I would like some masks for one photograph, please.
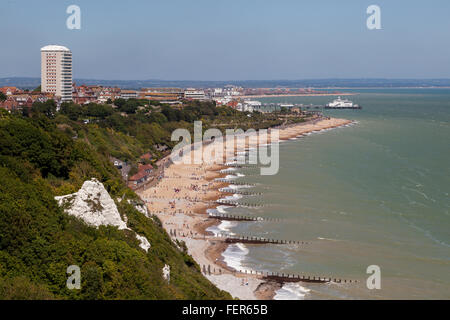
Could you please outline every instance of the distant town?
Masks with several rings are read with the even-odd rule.
[[[59,106],[64,102],[71,101],[76,104],[82,105],[91,103],[106,104],[112,104],[118,99],[135,99],[153,101],[178,107],[183,107],[183,101],[199,100],[206,101],[213,101],[218,105],[228,106],[239,111],[252,112],[256,110],[262,111],[260,102],[253,98],[284,96],[336,95],[345,95],[345,93],[336,91],[324,91],[308,88],[289,88],[285,87],[269,88],[247,88],[231,84],[220,87],[190,88],[168,87],[154,87],[142,88],[138,90],[124,89],[117,86],[88,85],[75,83],[72,79],[72,53],[67,47],[56,45],[49,45],[41,48],[41,85],[32,90],[13,86],[6,86],[0,87],[0,107],[10,111],[31,108],[34,102],[45,102],[52,98]]]
[[[70,100],[77,104],[102,103],[112,104],[117,99],[143,99],[172,105],[175,107],[182,107],[184,100],[211,100],[216,102],[216,105],[225,105],[241,111],[253,111],[261,106],[261,102],[251,99],[254,98],[277,96],[340,95],[346,95],[340,92],[326,93],[310,89],[270,88],[246,88],[229,85],[222,88],[205,88],[201,89],[193,88],[144,88],[137,90],[122,89],[117,87],[105,87],[98,85],[78,85],[73,82]],[[54,100],[59,104],[63,102],[62,98],[54,93],[48,92],[42,92],[39,87],[34,90],[24,89],[8,86],[0,87],[0,92],[7,98],[0,102],[0,107],[4,108],[10,111],[27,107],[31,107],[35,101],[44,102],[50,99]]]

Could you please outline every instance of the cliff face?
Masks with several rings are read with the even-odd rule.
[[[81,188],[78,192],[62,196],[56,196],[55,199],[62,208],[64,208],[65,212],[82,220],[89,225],[97,227],[101,225],[107,225],[116,226],[119,230],[128,229],[126,224],[122,219],[115,203],[103,185],[96,178],[84,182]],[[148,240],[143,236],[136,234],[136,238],[140,241],[140,247],[146,251],[149,250],[151,246]]]
[[[76,217],[81,219],[91,226],[110,225],[118,227],[118,229],[127,229],[126,223],[122,219],[116,205],[102,184],[95,178],[84,182],[80,190],[76,193],[54,197],[58,204],[64,208],[65,212]]]

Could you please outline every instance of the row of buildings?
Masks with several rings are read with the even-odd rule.
[[[226,104],[245,93],[243,88],[230,85],[223,88],[198,89],[194,88],[145,88],[138,90],[122,90],[118,88],[111,88],[99,86],[81,86],[77,87],[73,82],[72,75],[72,52],[66,47],[58,45],[49,45],[41,48],[41,91],[47,93],[51,93],[63,102],[71,100],[78,104],[83,104],[93,102],[104,103],[109,100],[113,101],[118,98],[129,99],[131,98],[153,100],[169,103],[177,103],[181,100],[214,100],[220,104]]]
[[[252,111],[260,108],[261,102],[245,99],[241,99],[238,94],[221,96],[211,96],[204,92],[208,90],[171,88],[146,88],[139,90],[125,90],[115,87],[105,87],[97,85],[85,85],[77,86],[74,82],[71,87],[71,92],[70,99],[62,98],[57,91],[46,92],[44,88],[41,92],[37,91],[22,90],[16,87],[1,87],[0,91],[8,98],[4,101],[0,101],[0,107],[4,108],[10,111],[20,109],[26,107],[30,108],[35,101],[44,102],[50,99],[55,100],[58,105],[63,102],[72,101],[77,104],[100,103],[115,102],[113,101],[120,98],[125,99],[133,98],[151,100],[171,104],[179,104],[183,100],[211,100],[215,101],[217,105],[226,105],[241,111]],[[209,89],[210,93],[218,89]]]
[[[54,99],[55,97],[53,93],[45,93],[37,92],[26,90],[22,90],[15,87],[8,86],[6,87],[1,87],[0,92],[6,96],[6,98],[4,101],[0,100],[0,107],[10,111],[18,110],[26,108],[31,108],[32,104],[37,101],[40,102],[44,102],[50,99]]]
[[[0,107],[10,110],[31,106],[35,101],[43,102],[49,99],[53,99],[59,104],[63,102],[72,101],[77,104],[102,103],[112,102],[118,98],[127,99],[133,98],[151,100],[171,104],[180,104],[184,100],[213,100],[219,105],[227,105],[242,111],[252,111],[258,108],[258,102],[252,101],[248,102],[241,99],[243,95],[256,92],[249,92],[241,87],[230,85],[220,88],[208,88],[204,89],[190,88],[143,88],[139,90],[127,90],[114,87],[105,87],[97,85],[85,85],[77,86],[73,81],[72,66],[72,52],[66,47],[58,45],[48,45],[41,48],[41,92],[31,92],[13,87],[5,87],[0,89],[7,97],[6,101],[0,101]]]

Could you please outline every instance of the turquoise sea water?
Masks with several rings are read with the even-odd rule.
[[[331,298],[392,298],[396,299],[435,298],[450,298],[450,189],[450,89],[365,89],[348,98],[363,106],[362,110],[325,111],[326,115],[356,120],[355,125],[314,134],[280,144],[280,169],[278,175],[261,177],[255,169],[239,169],[245,176],[237,180],[259,184],[251,191],[262,191],[264,196],[245,196],[238,201],[265,204],[262,208],[227,208],[226,212],[284,219],[279,222],[234,223],[225,227],[236,234],[251,235],[279,239],[311,241],[309,245],[259,245],[233,246],[225,253],[226,259],[238,267],[256,270],[333,277],[358,280],[359,284],[302,284],[298,286],[287,286],[279,292],[279,297],[312,299]],[[259,99],[264,102],[279,102],[325,104],[335,97],[287,97]],[[378,265],[381,270],[381,290],[369,290],[366,286],[368,265]]]

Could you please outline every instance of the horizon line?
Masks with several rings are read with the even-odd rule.
[[[396,77],[388,78],[390,77],[357,77],[345,78],[335,77],[313,78],[284,79],[283,78],[277,79],[234,79],[214,80],[204,79],[200,80],[196,79],[105,79],[97,78],[80,77],[72,79],[76,80],[83,80],[106,81],[164,81],[169,82],[173,81],[186,82],[202,81],[209,82],[222,82],[245,81],[306,81],[329,80],[391,80],[389,81],[396,80],[450,80],[450,77],[447,78],[443,77],[406,78]],[[0,79],[40,79],[40,76],[2,76]]]

